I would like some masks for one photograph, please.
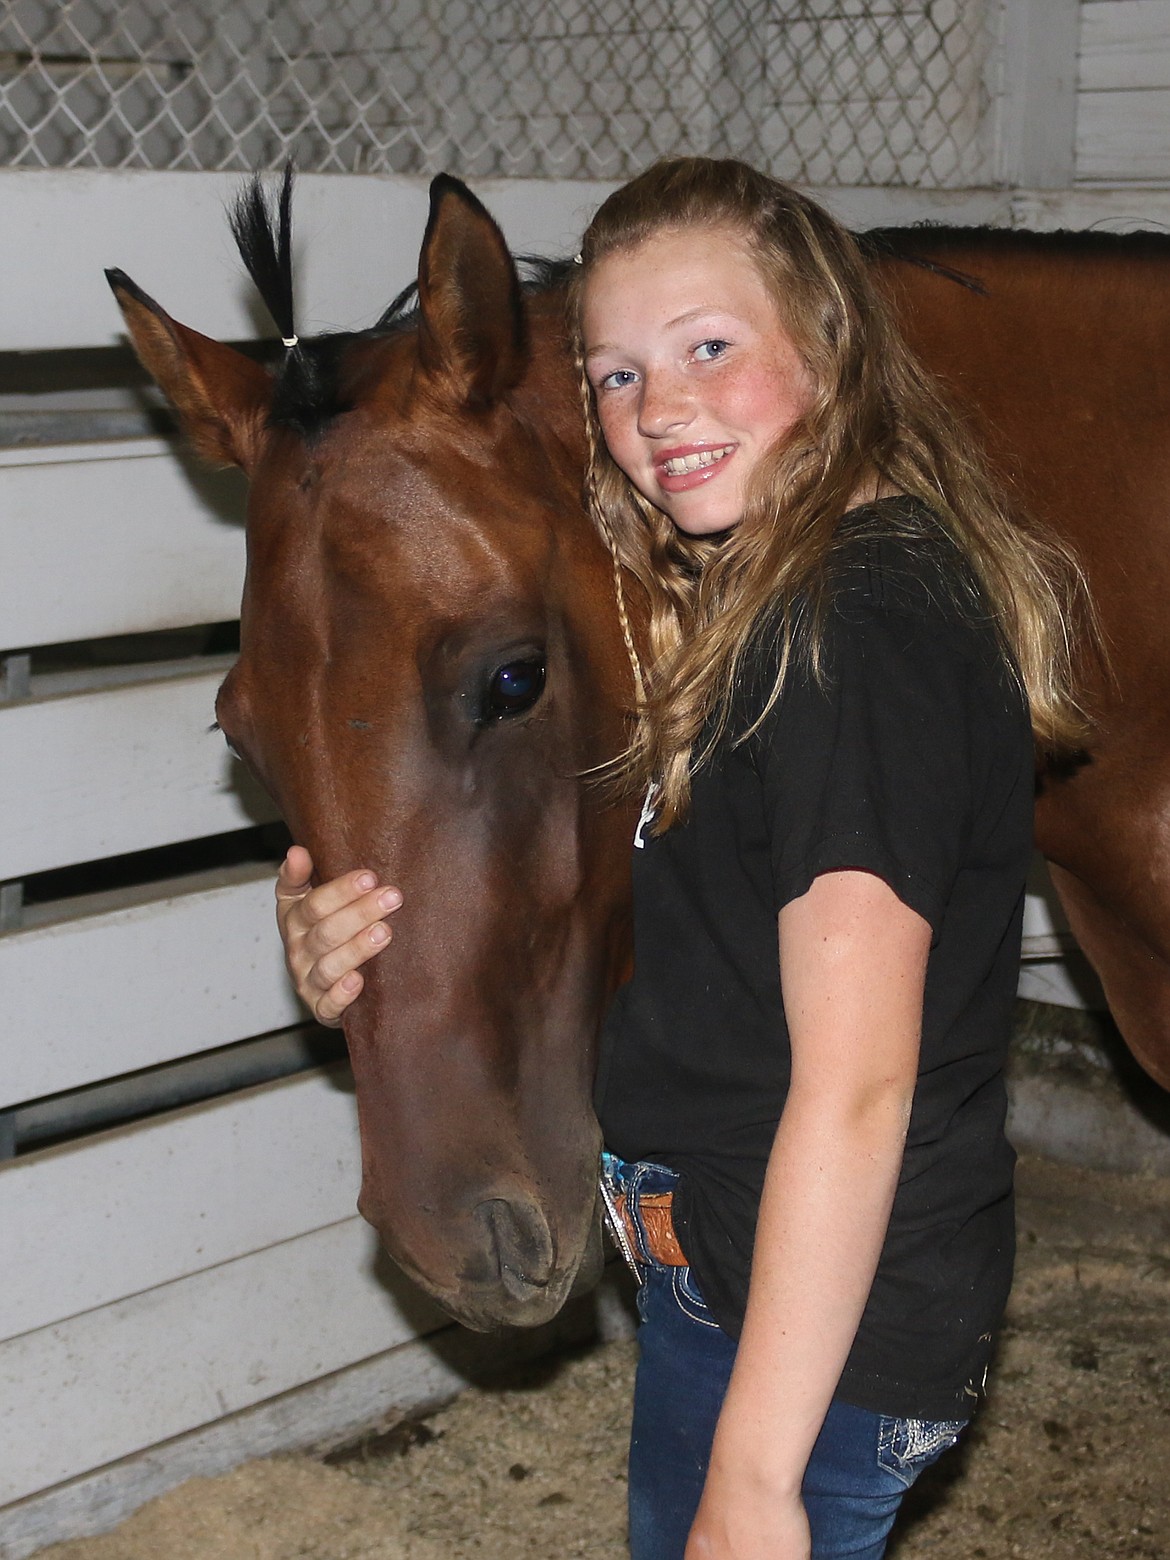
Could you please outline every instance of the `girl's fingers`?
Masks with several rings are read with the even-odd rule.
[[[310,1004],[312,1011],[319,1022],[329,1027],[340,1027],[342,1017],[345,1011],[360,992],[364,983],[360,975],[353,972],[332,987],[319,998],[315,1004]]]
[[[354,871],[311,888],[312,864],[306,853],[301,852],[309,866],[309,872],[303,876],[287,857],[278,874],[276,889],[278,908],[286,913],[295,908],[299,917],[308,927],[377,887],[376,875],[364,868]]]
[[[354,972],[389,943],[392,935],[390,927],[380,920],[371,925],[362,925],[357,934],[318,956],[313,956],[308,948],[309,938],[305,942],[298,964],[298,979],[302,978],[315,992],[329,993],[344,982],[347,976]]]
[[[345,1010],[365,986],[358,968],[388,944],[392,936],[385,918],[400,906],[403,897],[398,889],[378,883],[376,875],[363,867],[312,888],[313,860],[304,848],[293,846],[280,867],[276,884],[277,918],[286,953],[286,960],[299,995],[320,1022],[336,1026]]]
[[[308,892],[311,887],[314,868],[310,853],[302,847],[293,844],[289,849],[279,869],[276,892],[278,897],[299,897]]]
[[[401,892],[389,885],[379,885],[376,876],[367,869],[359,869],[313,888],[307,886],[311,878],[312,864],[307,852],[294,847],[300,859],[294,859],[292,849],[281,867],[276,884],[277,918],[287,947],[311,935],[313,940],[310,951],[316,956],[338,946],[398,907],[402,900]]]
[[[401,894],[395,889],[381,886],[310,924],[309,916],[301,917],[300,911],[293,911],[290,919],[294,920],[293,931],[302,933],[304,952],[314,960],[323,958],[368,933],[372,934],[382,928],[385,918],[401,905]],[[376,947],[387,938],[375,936],[373,940]]]

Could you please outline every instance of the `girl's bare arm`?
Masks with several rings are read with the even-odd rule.
[[[801,1560],[809,1554],[808,1529],[799,1493],[804,1470],[858,1327],[879,1258],[897,1185],[917,1070],[930,927],[880,879],[866,872],[827,873],[779,913],[781,984],[792,1049],[792,1083],[770,1157],[758,1225],[746,1319],[734,1370],[716,1433],[708,1479],[686,1553],[689,1560]]]

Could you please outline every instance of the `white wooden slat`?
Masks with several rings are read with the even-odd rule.
[[[443,1317],[385,1263],[375,1266],[375,1236],[357,1217],[0,1344],[0,1504],[25,1496],[323,1376],[440,1326]]]
[[[1097,229],[1102,231],[1127,232],[1170,227],[1170,189],[1153,189],[1140,187],[1096,189],[1082,187],[1071,191],[1021,194],[1011,197],[1012,226],[1038,231]]]
[[[236,474],[199,471],[163,441],[144,440],[112,445],[0,452],[0,650],[228,620],[237,617],[244,569],[243,480]]]
[[[1071,957],[1065,953],[1055,958],[1038,958],[1021,964],[1016,995],[1024,999],[1056,1006],[1104,1012],[1108,1012],[1108,1005],[1098,979],[1086,960],[1074,953]]]
[[[683,28],[698,29],[709,20],[708,7],[698,0],[671,0],[671,4],[657,8],[654,16],[639,16],[638,9],[630,6],[627,0],[594,0],[588,7],[566,7],[561,0],[498,0],[483,16],[483,34],[494,44],[539,40],[567,39],[582,42],[597,38],[611,39],[631,34],[640,36],[646,45]],[[495,53],[493,63],[500,58]]]
[[[0,1287],[0,1340],[19,1336],[353,1216],[360,1182],[360,1155],[354,1099],[344,1067],[304,1073],[0,1164],[0,1208],[6,1280]]]
[[[1081,7],[1079,87],[1084,92],[1170,87],[1170,0],[1084,0]]]
[[[208,334],[239,340],[272,330],[243,275],[228,232],[224,209],[244,181],[236,174],[134,170],[7,170],[0,171],[0,296],[20,299],[20,307],[7,310],[0,331],[0,351],[113,345],[121,339],[121,320],[101,271],[118,266],[178,318]],[[393,175],[309,175],[299,178],[296,213],[299,324],[302,332],[368,325],[416,271],[427,211],[427,180]],[[476,181],[476,192],[500,222],[512,246],[521,253],[572,254],[596,204],[614,187],[612,183],[503,179]]]
[[[1080,35],[1078,7],[1074,0],[1007,0],[1000,11],[1000,63],[996,110],[996,171],[998,181],[1010,186],[1029,188],[1065,188],[1073,182],[1078,104],[1077,95],[1078,48]]]
[[[215,694],[225,668],[131,686],[0,706],[0,881],[74,863],[237,829],[276,816],[271,803],[228,752],[220,735],[210,730]]]
[[[792,154],[816,167],[826,165],[825,159],[839,159],[849,170],[850,178],[858,175],[865,160],[889,158],[886,124],[905,120],[906,106],[893,98],[857,104],[863,123],[855,126],[848,104],[835,105],[836,113],[798,117],[786,107],[764,102],[758,117],[758,134],[761,145],[778,148],[790,146]],[[932,151],[926,146],[914,146],[898,152],[897,165],[907,183],[931,179]],[[939,209],[950,204],[944,197],[954,192],[933,192],[929,200],[920,199],[912,204],[944,221]],[[833,208],[838,192],[830,188],[817,192]],[[886,211],[899,209],[888,200],[882,203]],[[962,111],[956,96],[955,113]]]
[[[1075,944],[1066,916],[1053,887],[1044,858],[1037,853],[1033,857],[1028,876],[1022,931],[1022,955],[1025,960],[1053,959]]]
[[[1170,181],[1170,136],[1166,133],[1170,120],[1170,90],[1088,92],[1081,95],[1078,105],[1076,178],[1115,181]]]
[[[0,934],[0,991],[4,991],[5,1025],[0,1047],[0,1106],[12,1106],[303,1022],[305,1016],[286,977],[273,917],[273,868],[250,865],[174,881],[143,894],[98,897],[99,910],[74,900],[63,919]]]

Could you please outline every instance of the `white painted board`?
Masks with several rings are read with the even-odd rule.
[[[360,1157],[355,1102],[345,1068],[330,1068],[280,1080],[0,1164],[0,1213],[5,1279],[0,1288],[0,1339],[9,1339],[352,1217],[360,1182]]]
[[[1170,87],[1170,0],[1082,0],[1078,82],[1081,93]]]
[[[1057,958],[1075,944],[1066,916],[1053,887],[1045,859],[1036,852],[1033,857],[1028,876],[1022,931],[1022,955],[1025,961]]]
[[[243,479],[238,474],[202,472],[161,439],[71,447],[0,450],[0,650],[230,620],[238,616],[244,568]]]
[[[48,869],[233,830],[276,816],[271,803],[228,752],[221,735],[211,731],[215,694],[226,667],[194,670],[189,676],[0,706],[0,880],[17,878]]]
[[[1074,178],[1080,18],[1076,0],[1002,0],[997,7],[999,61],[991,75],[995,99],[993,109],[995,180],[1009,187],[1066,188]]]
[[[11,1106],[304,1022],[305,1016],[286,976],[273,912],[273,869],[266,865],[250,865],[192,877],[131,894],[101,896],[92,911],[85,900],[68,902],[63,918],[0,934],[0,991],[4,992],[5,1021],[0,1041],[0,1105]]]
[[[442,1325],[442,1315],[386,1263],[377,1266],[374,1233],[357,1217],[0,1344],[0,1506],[316,1379]]]
[[[1075,956],[1032,960],[1021,964],[1016,995],[1023,999],[1055,1006],[1084,1010],[1108,1012],[1108,1004],[1096,974],[1083,958]]]
[[[1077,174],[1078,180],[1170,182],[1170,136],[1166,133],[1170,120],[1170,89],[1151,89],[1138,91],[1107,91],[1082,93],[1079,100],[1077,131]]]
[[[1060,192],[1035,192],[1014,195],[1011,200],[1011,226],[1033,231],[1098,229],[1102,231],[1129,232],[1170,227],[1170,190],[1134,186],[1106,189],[1081,188]]]

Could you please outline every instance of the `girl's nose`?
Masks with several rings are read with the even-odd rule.
[[[693,408],[684,387],[673,380],[646,377],[639,405],[639,430],[645,437],[660,438],[673,430],[685,428],[693,417]]]

